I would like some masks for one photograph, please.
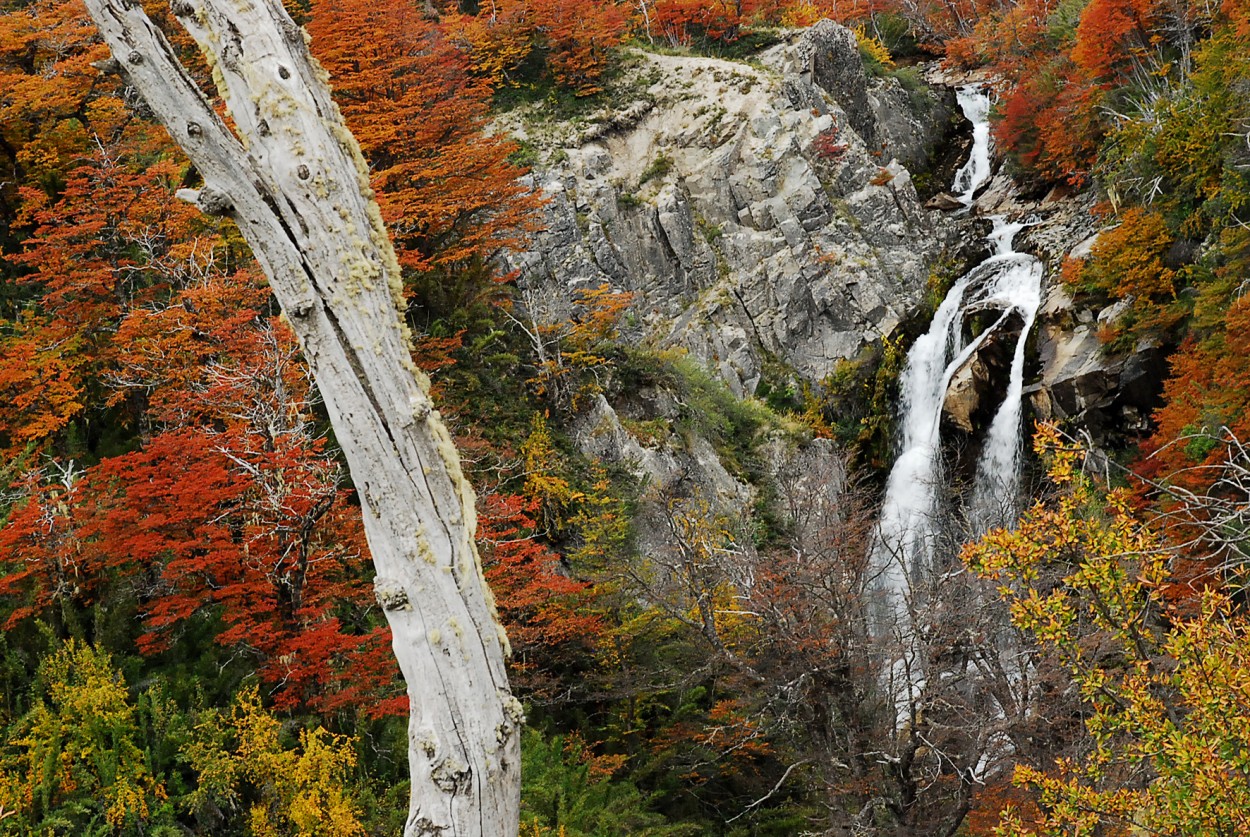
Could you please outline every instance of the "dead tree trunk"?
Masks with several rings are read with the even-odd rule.
[[[206,212],[233,216],[259,259],[310,363],[361,500],[368,541],[376,568],[375,591],[394,632],[394,648],[411,696],[409,755],[412,785],[406,835],[516,835],[518,826],[520,706],[508,689],[504,665],[507,646],[474,547],[474,494],[462,475],[457,452],[428,395],[428,381],[413,366],[399,308],[402,304],[399,267],[369,185],[366,164],[330,95],[326,74],[308,53],[304,31],[291,21],[278,0],[171,0],[172,11],[200,45],[236,126],[237,136],[223,123],[137,0],[86,0],[119,66],[202,174],[206,186],[189,196]]]

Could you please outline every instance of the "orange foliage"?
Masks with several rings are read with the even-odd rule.
[[[309,382],[292,335],[279,321],[256,314],[266,295],[247,274],[213,276],[177,294],[168,304],[135,310],[120,324],[113,385],[120,391],[145,392],[151,406],[144,420],[155,432],[137,451],[110,458],[80,474],[30,483],[29,500],[0,532],[6,572],[0,574],[0,593],[22,601],[9,623],[64,603],[89,606],[105,587],[126,578],[138,598],[145,633],[138,640],[139,650],[152,655],[169,649],[186,622],[211,616],[219,625],[214,641],[252,659],[262,680],[275,686],[277,704],[323,706],[351,682],[341,674],[362,653],[382,668],[379,684],[394,680],[394,662],[372,650],[381,629],[344,625],[342,615],[369,607],[373,597],[364,578],[364,538],[358,511],[339,484],[339,467],[310,423]]]
[[[96,96],[100,73],[89,64],[107,56],[82,3],[73,1],[41,0],[0,16],[0,123],[0,155],[6,156],[6,176],[0,180],[0,215],[12,217],[16,210],[15,199],[17,185],[37,185],[50,192],[59,187],[70,162],[88,146],[93,129],[103,134],[119,123],[124,113],[119,99]]]
[[[1191,339],[1173,355],[1171,376],[1164,387],[1165,405],[1156,412],[1157,430],[1146,449],[1149,456],[1142,464],[1142,470],[1151,477],[1168,477],[1171,482],[1195,492],[1205,492],[1218,476],[1218,468],[1228,455],[1225,445],[1217,442],[1224,427],[1244,442],[1250,441],[1250,297],[1240,297],[1228,309],[1222,330],[1202,341]]]
[[[674,45],[689,45],[694,38],[705,38],[712,41],[731,40],[736,38],[745,19],[741,4],[732,0],[657,0],[652,9],[652,25],[656,34],[661,35]]]
[[[1037,821],[1040,815],[1035,798],[1036,794],[1027,788],[1016,786],[1009,777],[1004,776],[992,780],[976,795],[960,831],[968,837],[990,837],[998,832],[1002,812],[1009,808],[1026,823]]]
[[[606,283],[594,288],[576,291],[574,314],[570,321],[538,326],[538,331],[533,337],[542,347],[537,374],[531,381],[538,395],[549,397],[555,401],[571,397],[574,402],[582,395],[598,389],[598,369],[609,365],[604,353],[605,343],[616,335],[616,329],[620,319],[633,300],[633,294],[615,290]],[[597,377],[592,381],[585,380],[585,372]]]
[[[548,67],[558,83],[572,90],[576,96],[585,96],[601,91],[600,79],[607,66],[610,51],[622,42],[625,36],[627,19],[623,8],[613,0],[547,0],[533,9],[537,26],[544,33]]]
[[[1076,34],[1076,42],[1070,55],[1076,64],[1099,79],[1110,79],[1124,74],[1128,67],[1144,58],[1152,46],[1151,32],[1156,22],[1151,0],[1092,0],[1082,13]]]
[[[1081,275],[1082,279],[1106,290],[1120,298],[1132,296],[1157,302],[1174,299],[1177,289],[1177,273],[1165,265],[1164,260],[1174,238],[1161,215],[1143,208],[1130,208],[1123,213],[1118,226],[1101,234]]]
[[[445,33],[463,51],[469,55],[473,71],[494,87],[510,85],[515,81],[514,74],[533,51],[536,32],[534,17],[526,0],[500,0],[491,5],[489,13],[485,10],[477,16],[455,14],[445,17]]]
[[[28,443],[42,443],[91,406],[99,407],[105,399],[102,384],[110,376],[117,351],[116,328],[129,309],[153,303],[203,265],[214,244],[197,238],[198,210],[172,196],[182,176],[180,166],[159,160],[138,173],[131,169],[148,144],[129,150],[98,145],[86,160],[67,174],[64,188],[55,203],[37,188],[19,190],[25,201],[21,217],[37,225],[23,252],[9,257],[10,262],[25,269],[17,283],[40,302],[13,322],[0,339],[0,413],[0,450],[12,450]]]
[[[518,244],[536,204],[517,180],[521,172],[505,160],[515,146],[502,136],[485,134],[490,92],[487,82],[469,75],[469,58],[410,2],[374,3],[358,0],[320,0],[314,4],[309,28],[317,57],[331,74],[336,99],[371,165],[373,185],[403,266],[418,272],[435,271],[442,275],[480,269],[501,248]]]

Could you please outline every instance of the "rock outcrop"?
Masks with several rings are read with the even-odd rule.
[[[1167,347],[1146,339],[1128,351],[1110,351],[1098,334],[1114,323],[1129,307],[1125,300],[1097,308],[1077,301],[1059,279],[1064,259],[1087,257],[1096,241],[1100,222],[1092,212],[1092,195],[1069,195],[1057,189],[1038,201],[1018,199],[1013,183],[1000,174],[978,201],[980,211],[1035,218],[1036,224],[1020,234],[1022,247],[1039,256],[1047,265],[1047,281],[1037,322],[1036,353],[1038,364],[1035,382],[1029,389],[1034,414],[1041,419],[1065,419],[1085,428],[1094,444],[1117,446],[1148,430],[1151,411],[1158,406],[1167,370]]]
[[[978,429],[986,426],[1003,399],[1010,370],[1012,350],[1018,341],[1023,322],[1018,315],[1014,315],[994,331],[980,348],[975,352],[954,372],[948,385],[943,405],[943,419],[963,434],[972,434]]]
[[[853,32],[825,21],[787,43],[763,52],[758,66],[706,58],[641,54],[633,71],[649,82],[633,101],[595,118],[594,124],[542,139],[526,127],[522,113],[504,126],[541,147],[547,159],[536,168],[536,184],[548,199],[545,227],[530,251],[515,257],[524,302],[541,321],[568,318],[576,290],[606,283],[636,294],[625,339],[683,347],[742,395],[754,392],[766,360],[776,359],[812,382],[829,375],[836,363],[891,332],[919,309],[931,267],[943,252],[957,246],[953,222],[921,205],[906,164],[917,162],[935,141],[931,124],[949,124],[949,104],[936,94],[903,91],[896,79],[871,79],[863,70]],[[929,111],[916,114],[915,99]]]

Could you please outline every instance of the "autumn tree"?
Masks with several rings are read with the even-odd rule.
[[[1153,32],[1157,23],[1157,13],[1152,0],[1092,0],[1082,13],[1071,55],[1074,62],[1101,80],[1126,76],[1133,67],[1148,64],[1153,52]]]
[[[1107,325],[1101,336],[1106,341],[1149,334],[1168,334],[1185,312],[1177,297],[1185,274],[1172,262],[1171,251],[1175,238],[1164,217],[1157,212],[1135,207],[1122,212],[1115,225],[1101,232],[1088,257],[1068,265],[1064,278],[1073,289],[1107,298],[1127,301],[1129,308],[1119,321]]]
[[[194,728],[181,753],[200,780],[188,803],[196,809],[245,810],[248,833],[259,837],[290,835],[297,837],[362,837],[365,833],[352,776],[358,760],[350,740],[318,728],[299,730],[297,746],[289,746],[283,739],[282,722],[263,707],[256,686],[246,686],[236,698],[228,715],[209,709],[196,718]]]
[[[572,90],[576,96],[586,96],[602,90],[600,82],[607,67],[611,51],[624,40],[626,32],[626,11],[616,0],[556,0],[534,4],[535,24],[542,34],[548,68],[558,83]]]
[[[46,0],[0,15],[0,89],[7,91],[0,103],[0,157],[5,173],[0,190],[0,239],[7,247],[22,224],[18,219],[20,187],[38,188],[53,196],[64,184],[65,173],[73,166],[73,160],[89,146],[93,132],[106,137],[119,126],[125,108],[119,99],[98,95],[100,83],[91,62],[103,58],[106,52],[96,40],[93,26],[80,3]]]
[[[1243,705],[1249,667],[1246,615],[1215,591],[1203,595],[1200,610],[1189,615],[1170,609],[1163,591],[1168,580],[1168,553],[1156,535],[1136,521],[1123,491],[1105,494],[1080,470],[1082,451],[1049,427],[1039,429],[1036,445],[1059,492],[1053,502],[1037,502],[1014,531],[996,530],[964,552],[975,570],[993,579],[1011,603],[1014,622],[1034,636],[1039,647],[1057,655],[1079,688],[1088,738],[1083,752],[1048,766],[1018,767],[1016,781],[1038,790],[1041,810],[1028,821],[1009,809],[1001,833],[1058,835],[1112,829],[1188,835],[1241,834],[1248,826],[1246,815],[1250,794],[1244,763],[1250,744]]]
[[[89,7],[120,65],[189,156],[206,184],[190,196],[206,211],[232,214],[248,239],[303,348],[356,483],[369,545],[378,573],[374,589],[392,627],[395,650],[408,683],[412,710],[409,756],[411,771],[409,835],[434,833],[449,829],[502,834],[516,833],[520,707],[509,692],[503,666],[506,647],[474,548],[475,503],[449,435],[429,402],[428,383],[411,365],[408,334],[397,311],[403,307],[401,271],[366,178],[368,170],[297,27],[278,4],[181,4],[174,10],[215,68],[217,87],[230,109],[234,126],[226,126],[142,9],[92,0]]]
[[[370,3],[357,0],[321,0],[313,5],[310,28],[314,52],[334,79],[334,95],[370,166],[370,182],[394,239],[403,274],[413,325],[423,332],[441,318],[444,331],[465,326],[466,315],[481,318],[483,305],[500,304],[506,295],[496,276],[495,257],[503,247],[519,245],[537,203],[519,180],[522,171],[506,161],[516,145],[503,135],[486,132],[491,86],[470,73],[470,57],[413,3]]]
[[[5,396],[0,411],[0,444],[9,455],[28,445],[41,447],[76,422],[88,447],[95,447],[103,430],[100,424],[108,396],[103,387],[118,347],[114,332],[132,305],[160,304],[174,288],[192,279],[213,249],[212,233],[196,236],[193,211],[172,195],[183,174],[179,166],[167,160],[151,161],[144,171],[135,171],[135,158],[163,150],[143,136],[91,148],[78,165],[64,172],[65,182],[55,199],[40,190],[24,187],[22,215],[36,226],[21,252],[7,258],[23,271],[14,283],[39,302],[18,312],[0,337],[5,349],[0,365],[0,390]]]

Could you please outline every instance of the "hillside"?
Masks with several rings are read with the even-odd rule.
[[[1250,257],[1250,6],[1126,0],[849,4],[675,0],[388,4],[287,3],[327,72],[397,253],[394,301],[413,344],[394,381],[422,370],[476,497],[476,547],[511,649],[507,679],[522,708],[520,835],[743,835],[1236,834],[1247,832],[1250,660],[1242,572],[1250,504],[1246,285]],[[423,737],[422,705],[448,686],[401,679],[387,615],[435,619],[434,592],[375,574],[377,471],[349,470],[342,407],[310,371],[300,310],[281,311],[239,215],[172,142],[77,0],[13,0],[0,7],[0,719],[0,835],[331,835],[443,833],[409,803],[409,770],[430,759],[450,800],[473,793],[474,778]],[[148,8],[219,115],[223,67],[202,58],[175,18]],[[400,640],[451,654],[467,626],[440,617]],[[335,218],[334,185],[300,168]],[[260,108],[228,129],[270,131]],[[353,305],[352,271],[328,306]]]

